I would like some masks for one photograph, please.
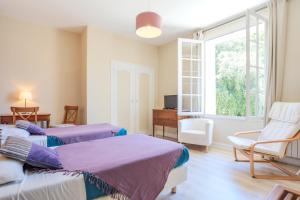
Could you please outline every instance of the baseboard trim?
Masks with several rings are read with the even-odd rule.
[[[296,166],[300,166],[300,159],[290,157],[286,157],[280,160],[277,160],[280,162]],[[214,142],[213,142],[211,146],[215,148],[223,150],[230,151],[232,150],[232,145],[224,143]],[[299,174],[300,172],[300,171],[298,172]]]
[[[232,145],[224,143],[217,142],[213,142],[211,146],[218,149],[225,150],[229,151],[232,150]]]
[[[286,157],[278,161],[289,164],[296,166],[300,166],[300,159],[291,157]],[[297,173],[300,173],[300,169],[299,172]]]

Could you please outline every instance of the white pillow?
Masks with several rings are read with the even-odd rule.
[[[1,134],[0,136],[1,144],[3,144],[8,136],[12,136],[26,138],[30,136],[30,133],[27,131],[23,129],[13,127],[5,126],[0,126],[1,131],[0,129]]]
[[[16,181],[22,181],[24,177],[23,164],[22,162],[8,158],[0,154],[0,185],[3,184]]]

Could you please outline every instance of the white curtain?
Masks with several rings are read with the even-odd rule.
[[[269,11],[269,51],[267,76],[266,97],[266,102],[265,123],[268,119],[268,114],[273,103],[273,102],[281,100],[282,96],[283,81],[285,60],[286,44],[286,36],[287,14],[287,0],[272,0],[268,3]]]

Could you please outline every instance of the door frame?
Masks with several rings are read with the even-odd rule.
[[[117,102],[118,97],[117,88],[117,71],[126,71],[130,72],[130,90],[132,91],[130,95],[130,128],[129,132],[132,131],[134,132],[139,131],[139,119],[140,121],[139,114],[139,87],[138,78],[140,74],[145,74],[149,75],[149,94],[150,98],[149,103],[149,107],[148,126],[151,130],[147,130],[150,135],[152,127],[152,112],[151,112],[154,107],[154,70],[146,66],[127,62],[113,60],[111,63],[111,123],[117,125],[118,121]]]

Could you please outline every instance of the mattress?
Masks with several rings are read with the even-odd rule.
[[[82,175],[77,177],[73,176],[66,176],[61,173],[49,174],[37,174],[27,173],[25,179],[20,183],[13,183],[0,186],[0,200],[18,200],[16,199],[25,200],[48,200],[52,199],[67,200],[73,199],[80,200],[85,200],[86,196],[84,180]]]
[[[86,190],[87,198],[88,200],[103,196],[105,196],[105,195],[102,191],[97,189],[97,187],[93,184],[92,184],[87,181],[85,181]],[[183,150],[183,151],[177,162],[175,166],[175,168],[179,168],[180,167],[189,160],[189,151],[185,146]]]
[[[26,138],[28,140],[39,145],[47,147],[51,147],[63,145],[56,137],[41,135],[30,135],[30,136]],[[127,133],[126,129],[122,129],[114,136],[122,136],[127,134]]]
[[[58,200],[68,200],[72,199],[81,200],[89,199],[86,192],[85,187],[84,179],[83,175],[75,176],[67,176],[62,173],[48,174],[36,174],[28,173],[25,179],[20,183],[13,183],[0,186],[0,200]],[[170,172],[169,176],[163,191],[161,192],[168,192],[171,188],[176,186],[183,182],[187,179],[187,166],[181,166],[174,169]],[[102,200],[112,200],[109,196],[104,195],[100,197],[98,195],[97,199]]]
[[[47,136],[43,135],[31,135],[25,139],[28,140],[34,143],[42,146],[47,147]]]
[[[46,129],[47,141],[47,146],[49,147],[56,146],[60,146],[65,144],[59,137],[58,135],[64,134],[68,133],[68,138],[71,138],[72,143],[82,142],[88,140],[94,136],[96,135],[100,136],[102,135],[101,130],[102,132],[101,127],[97,127],[95,126],[100,126],[104,124],[95,124],[91,125],[83,125],[68,127],[58,128],[54,128]],[[122,128],[113,136],[120,136],[127,135],[127,130],[123,128]],[[103,139],[106,137],[100,137],[97,139]],[[92,129],[90,130],[86,129],[88,128]],[[95,131],[97,132],[95,135]]]
[[[43,199],[47,200],[54,199],[66,200],[71,199],[76,199],[80,200],[84,199],[88,199],[88,200],[101,197],[105,197],[105,194],[101,191],[97,189],[95,185],[90,183],[84,179],[83,175],[77,176],[67,176],[62,173],[48,174],[35,174],[28,172],[25,178],[22,183],[17,183],[7,184],[0,187],[0,200],[15,200],[19,199],[24,200],[38,200]],[[186,172],[180,172],[184,169],[183,164],[188,161],[189,157],[189,151],[185,147],[182,153],[176,164],[176,167],[171,172],[165,187],[170,188],[175,186],[186,179]],[[34,142],[40,143],[45,141],[45,138],[38,136],[32,136],[31,139]],[[185,174],[185,176],[177,175],[177,173],[181,174]]]

